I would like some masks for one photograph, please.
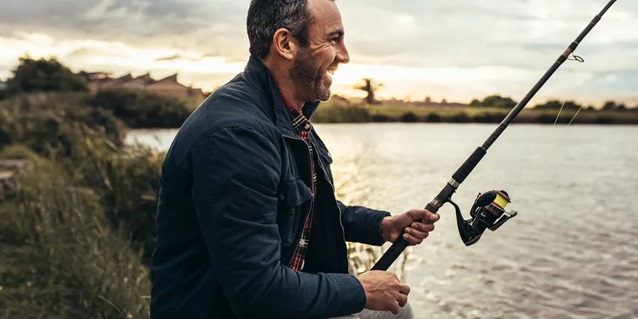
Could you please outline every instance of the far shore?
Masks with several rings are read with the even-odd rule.
[[[434,123],[500,123],[511,110],[511,108],[505,108],[481,106],[456,105],[422,105],[404,102],[383,101],[379,104],[369,105],[350,103],[346,100],[330,101],[320,104],[312,119],[316,123],[358,123],[381,122],[396,122],[413,123],[417,122]],[[513,123],[550,124],[620,124],[629,125],[638,124],[638,110],[634,109],[620,110],[573,109],[564,109],[559,113],[559,109],[536,109],[528,106],[516,117]]]

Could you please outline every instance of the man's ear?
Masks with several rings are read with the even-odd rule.
[[[292,60],[296,54],[298,46],[298,42],[291,34],[288,30],[284,28],[279,28],[275,33],[273,37],[273,43],[272,48],[275,54],[276,54],[287,60]]]

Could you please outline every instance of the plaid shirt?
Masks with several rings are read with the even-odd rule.
[[[304,115],[295,108],[287,103],[284,99],[287,108],[292,119],[292,123],[300,138],[305,141],[308,148],[311,160],[312,186],[313,197],[310,204],[310,210],[306,218],[300,239],[292,258],[288,266],[292,269],[299,271],[303,269],[304,265],[305,257],[309,242],[313,216],[314,207],[314,203],[316,195],[317,183],[317,176],[315,167],[314,150],[309,138],[310,136],[311,123]]]

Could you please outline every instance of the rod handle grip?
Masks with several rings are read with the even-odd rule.
[[[392,264],[401,254],[409,244],[401,235],[391,246],[370,270],[381,270],[386,271]]]

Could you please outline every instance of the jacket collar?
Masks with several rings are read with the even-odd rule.
[[[280,90],[270,72],[264,64],[257,58],[251,56],[244,71],[244,75],[248,81],[261,91],[268,102],[268,107],[272,107],[275,115],[275,123],[279,130],[286,135],[295,135],[292,120],[285,105],[284,101],[280,94]],[[302,108],[302,112],[305,117],[309,119],[317,108],[320,101],[306,102]]]

